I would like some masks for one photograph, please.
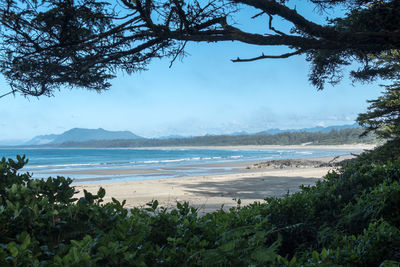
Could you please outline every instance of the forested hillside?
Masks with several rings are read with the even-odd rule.
[[[159,139],[118,140],[102,140],[83,142],[69,142],[61,144],[60,147],[134,147],[147,147],[170,146],[224,146],[247,145],[299,145],[305,143],[315,145],[334,145],[343,144],[366,143],[371,144],[379,141],[373,133],[366,136],[360,137],[363,131],[361,128],[354,128],[352,129],[333,130],[328,133],[319,132],[315,133],[305,132],[289,132],[272,135],[265,134],[247,135],[238,135],[234,136],[228,135],[204,136],[185,138]]]

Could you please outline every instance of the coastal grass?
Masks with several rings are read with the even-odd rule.
[[[0,266],[224,266],[398,266],[400,262],[400,168],[399,153],[389,147],[399,147],[395,141],[370,152],[365,153],[353,160],[346,161],[339,170],[330,172],[313,186],[303,186],[299,192],[280,198],[267,198],[265,203],[256,202],[243,207],[238,199],[237,206],[228,211],[220,210],[200,216],[197,209],[190,207],[188,203],[178,203],[175,209],[170,210],[159,206],[156,199],[144,208],[124,209],[125,202],[114,199],[109,203],[104,203],[105,190],[100,188],[96,195],[84,190],[84,197],[77,199],[73,198],[76,192],[71,179],[62,177],[32,180],[29,173],[18,172],[28,161],[23,157],[17,156],[17,160],[3,158],[0,164]]]

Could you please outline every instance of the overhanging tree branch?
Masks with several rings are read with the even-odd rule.
[[[165,0],[120,0],[123,7],[121,15],[105,2],[98,0],[57,1],[41,0],[34,6],[24,5],[22,0],[13,0],[13,5],[0,5],[0,54],[0,71],[15,90],[24,94],[41,95],[49,95],[62,86],[87,88],[100,91],[109,88],[109,80],[115,77],[116,70],[123,70],[129,73],[145,69],[152,58],[170,57],[172,62],[183,53],[187,42],[211,42],[234,41],[267,48],[271,46],[284,46],[295,51],[279,55],[263,55],[247,59],[239,58],[231,61],[236,62],[247,62],[264,59],[286,58],[305,53],[312,66],[310,81],[321,90],[325,82],[335,83],[341,79],[341,66],[350,64],[351,59],[357,61],[364,65],[363,69],[350,73],[359,80],[377,76],[394,77],[399,72],[398,68],[379,68],[373,59],[366,61],[371,55],[378,55],[386,51],[400,49],[400,21],[392,18],[400,18],[400,1],[354,1],[354,5],[346,5],[349,16],[332,20],[326,24],[318,24],[308,19],[286,5],[286,1],[264,0],[211,0],[205,1]],[[265,34],[246,31],[233,22],[238,10],[243,7],[251,7],[257,10],[253,18],[266,14],[268,17],[265,23],[268,30]],[[286,32],[277,30],[272,24],[273,19],[277,16],[293,24],[293,30]],[[309,0],[318,6],[323,8],[346,2],[341,0]],[[371,4],[360,9],[355,8],[367,3]]]
[[[235,62],[250,62],[265,59],[280,59],[287,58],[291,57],[295,55],[299,55],[305,52],[304,50],[299,50],[291,53],[287,53],[279,55],[265,55],[263,54],[260,56],[252,58],[244,59],[238,58],[230,61],[237,63]]]
[[[2,95],[0,95],[0,98],[2,98],[6,96],[11,94],[15,94],[16,90],[13,90],[9,92]]]
[[[259,9],[270,15],[277,15],[292,23],[297,27],[303,31],[313,36],[320,37],[330,38],[335,36],[336,32],[330,27],[320,25],[308,20],[299,14],[298,15],[297,11],[286,6],[273,0],[232,0],[235,2],[247,5]]]

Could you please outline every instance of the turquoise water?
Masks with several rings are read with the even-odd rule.
[[[42,178],[59,175],[74,178],[75,182],[137,180],[142,180],[203,175],[213,173],[228,173],[233,171],[235,167],[217,166],[219,164],[230,162],[263,161],[267,160],[306,157],[332,156],[348,154],[346,151],[301,149],[297,150],[289,149],[269,150],[261,149],[247,150],[225,149],[0,149],[0,157],[13,158],[17,155],[26,155],[29,160],[28,165],[22,170],[32,173],[32,178]],[[111,173],[114,169],[125,170],[124,174]],[[206,166],[211,164],[215,166]]]

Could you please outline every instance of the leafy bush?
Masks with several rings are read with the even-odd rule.
[[[258,202],[242,207],[238,200],[238,206],[227,211],[221,210],[201,216],[186,203],[177,203],[176,209],[168,210],[159,206],[157,201],[148,204],[147,208],[126,210],[123,203],[115,199],[108,203],[102,203],[106,192],[101,187],[96,195],[85,191],[82,199],[73,198],[76,192],[70,179],[62,177],[43,179],[32,179],[29,173],[19,173],[28,160],[18,156],[16,161],[1,159],[0,164],[0,266],[111,266],[129,265],[138,266],[318,266],[322,264],[328,266],[347,265],[370,266],[382,264],[382,266],[396,266],[400,260],[400,161],[387,162],[383,164],[373,164],[361,158],[347,164],[340,170],[327,174],[325,179],[314,186],[303,187],[300,192],[280,198],[268,198],[264,204]]]

